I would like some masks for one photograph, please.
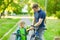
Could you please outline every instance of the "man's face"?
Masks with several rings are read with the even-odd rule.
[[[34,12],[37,12],[39,10],[37,8],[33,8]]]

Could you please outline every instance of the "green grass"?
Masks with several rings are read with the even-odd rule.
[[[16,29],[17,27],[17,24],[16,27],[6,36],[1,40],[9,40],[11,35],[12,35],[12,31],[13,33]]]
[[[0,19],[0,38],[7,32],[20,20],[18,19]]]
[[[46,25],[47,29],[44,34],[45,40],[53,40],[55,36],[60,36],[60,20],[58,19],[47,19],[46,21]],[[0,19],[0,37],[2,37],[4,33],[5,33],[15,25],[15,23],[20,19]],[[8,35],[9,37],[12,32],[8,34],[3,40],[7,40],[8,39]],[[14,28],[13,32],[14,31],[15,30]],[[32,21],[32,20],[31,19],[31,21]]]
[[[53,20],[55,19],[47,19],[46,24],[47,30],[46,30],[44,35],[46,40],[53,40],[55,36],[60,36],[60,20],[58,19]]]

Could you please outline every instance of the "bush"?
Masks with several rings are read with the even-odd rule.
[[[58,11],[57,10],[56,15],[60,20],[60,11]]]
[[[47,12],[47,14],[45,14],[49,17],[52,16],[52,13]]]

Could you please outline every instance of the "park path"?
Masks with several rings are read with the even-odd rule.
[[[29,16],[25,15],[26,16],[11,16],[1,17],[4,18],[35,18],[33,16]],[[46,17],[46,19],[59,19],[56,17],[51,17],[53,16],[49,17]]]
[[[25,27],[27,25],[31,25],[32,23],[29,18],[22,18],[21,20],[25,21],[26,25],[25,23]],[[27,40],[30,40],[31,35],[33,34],[33,30],[29,31],[29,34],[27,36]],[[10,38],[8,39],[11,40],[15,40],[15,38],[16,36],[11,34]],[[17,29],[12,33],[16,33],[16,31],[19,27],[18,25]]]

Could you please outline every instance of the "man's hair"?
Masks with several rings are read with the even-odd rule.
[[[38,8],[38,4],[33,4],[32,8]]]

